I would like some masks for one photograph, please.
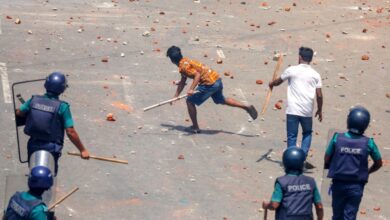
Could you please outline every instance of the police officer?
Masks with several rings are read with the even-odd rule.
[[[29,192],[16,192],[11,198],[8,205],[4,215],[3,220],[46,220],[54,218],[54,214],[48,211],[47,207],[42,200],[42,194],[47,190],[53,185],[53,178],[51,172],[47,167],[41,166],[35,166],[31,171],[28,180]]]
[[[373,139],[363,135],[369,124],[370,120],[370,113],[363,107],[359,106],[351,109],[348,116],[347,123],[348,132],[344,133],[335,133],[327,148],[325,155],[325,168],[329,168],[328,177],[332,179],[332,187],[331,185],[332,197],[333,220],[355,220],[363,194],[364,187],[368,180],[369,174],[378,170],[382,165],[381,155]],[[374,162],[370,168],[368,165],[368,156],[370,155]]]
[[[286,149],[283,155],[283,162],[286,175],[277,178],[275,183],[273,195],[270,202],[263,202],[263,208],[265,209],[276,210],[275,220],[313,220],[312,206],[313,202],[315,204],[317,219],[322,220],[323,218],[323,208],[319,191],[313,178],[303,175],[303,168],[306,155],[302,149],[295,147],[291,147]]]
[[[83,159],[89,159],[89,153],[82,143],[74,127],[74,124],[70,110],[69,104],[63,101],[59,100],[59,95],[63,93],[67,87],[67,80],[63,73],[57,72],[52,72],[46,79],[44,86],[46,90],[46,94],[42,96],[35,95],[16,110],[16,115],[22,117],[26,117],[26,122],[24,130],[25,134],[30,136],[28,143],[28,159],[36,150],[45,150],[50,152],[53,156],[55,160],[55,175],[57,174],[58,168],[58,160],[60,156],[64,141],[64,130],[71,141],[79,150]]]

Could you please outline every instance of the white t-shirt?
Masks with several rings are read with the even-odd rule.
[[[288,68],[282,73],[281,78],[283,81],[288,80],[287,99],[287,105],[286,114],[296,115],[306,117],[313,117],[314,99],[316,95],[316,89],[322,87],[322,83],[321,78],[319,73],[313,69],[310,65],[306,64],[299,64]]]

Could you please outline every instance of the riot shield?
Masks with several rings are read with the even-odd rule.
[[[327,177],[328,173],[329,170],[324,167],[321,182],[321,195],[322,203],[326,206],[331,206],[332,202],[331,185],[331,179]],[[344,131],[336,129],[329,129],[327,139],[327,143],[325,147],[325,149],[326,149],[333,137],[336,132],[339,133],[345,132]]]
[[[24,81],[13,83],[12,86],[12,92],[14,112],[27,100],[31,98],[32,95],[39,94],[44,94],[45,90],[44,89],[44,83],[45,79],[37,79],[35,80]],[[25,117],[19,117],[15,115],[16,134],[19,160],[22,164],[28,162],[27,148],[27,144],[29,137],[25,135],[23,131],[25,123]]]

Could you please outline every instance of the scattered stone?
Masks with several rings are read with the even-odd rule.
[[[7,14],[6,19],[12,19],[12,17],[8,15]]]
[[[366,210],[365,209],[362,209],[361,211],[360,209],[360,213],[361,215],[365,215],[366,214]]]
[[[125,41],[121,43],[124,45],[127,45],[127,42]]]
[[[109,59],[108,57],[103,57],[101,60],[101,62],[103,62],[107,63]]]
[[[291,8],[290,7],[286,7],[283,9],[287,12],[290,12]]]
[[[142,36],[147,37],[151,36],[150,35],[150,32],[149,31],[145,31],[142,35]]]
[[[139,126],[136,128],[141,129],[143,128],[143,126]]]
[[[331,36],[328,32],[326,35],[326,38],[331,38]]]
[[[222,59],[218,58],[216,62],[218,64],[222,64],[223,63]]]
[[[85,30],[81,28],[79,30],[78,28],[78,33],[81,33]]]
[[[109,121],[116,121],[116,119],[114,117],[113,113],[108,113],[106,116],[106,120]]]
[[[121,57],[125,57],[125,54],[123,53],[121,53]]]
[[[282,109],[282,103],[281,102],[277,102],[275,105],[275,108],[279,110]]]
[[[33,33],[31,32],[33,31],[29,30],[26,32],[30,35]]]
[[[184,160],[184,155],[180,154],[182,155],[179,155],[177,159],[182,160]]]
[[[365,27],[362,31],[362,33],[367,33],[367,29]]]
[[[269,24],[267,25],[271,26],[277,23],[275,21],[271,21],[267,23]]]
[[[348,33],[349,32],[343,31],[342,30],[342,34],[347,35]]]
[[[230,72],[224,72],[225,77],[226,76],[230,76],[231,75]]]
[[[158,14],[162,15],[165,15],[165,12],[162,11]]]
[[[264,82],[263,80],[259,79],[257,81],[256,79],[256,84],[262,85]]]
[[[140,55],[144,55],[144,51],[140,51]]]
[[[17,24],[21,24],[21,20],[18,18],[17,18],[14,23]]]
[[[374,207],[373,210],[376,211],[380,211],[382,209],[379,207]]]
[[[365,61],[369,60],[369,56],[367,55],[363,55],[361,58],[361,60]]]
[[[162,130],[161,128],[161,132],[168,132],[168,129],[167,128],[163,128]]]

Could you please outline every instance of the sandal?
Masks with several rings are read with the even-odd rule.
[[[252,104],[248,109],[247,111],[249,115],[250,115],[253,120],[254,120],[258,117],[258,113],[254,106]]]

